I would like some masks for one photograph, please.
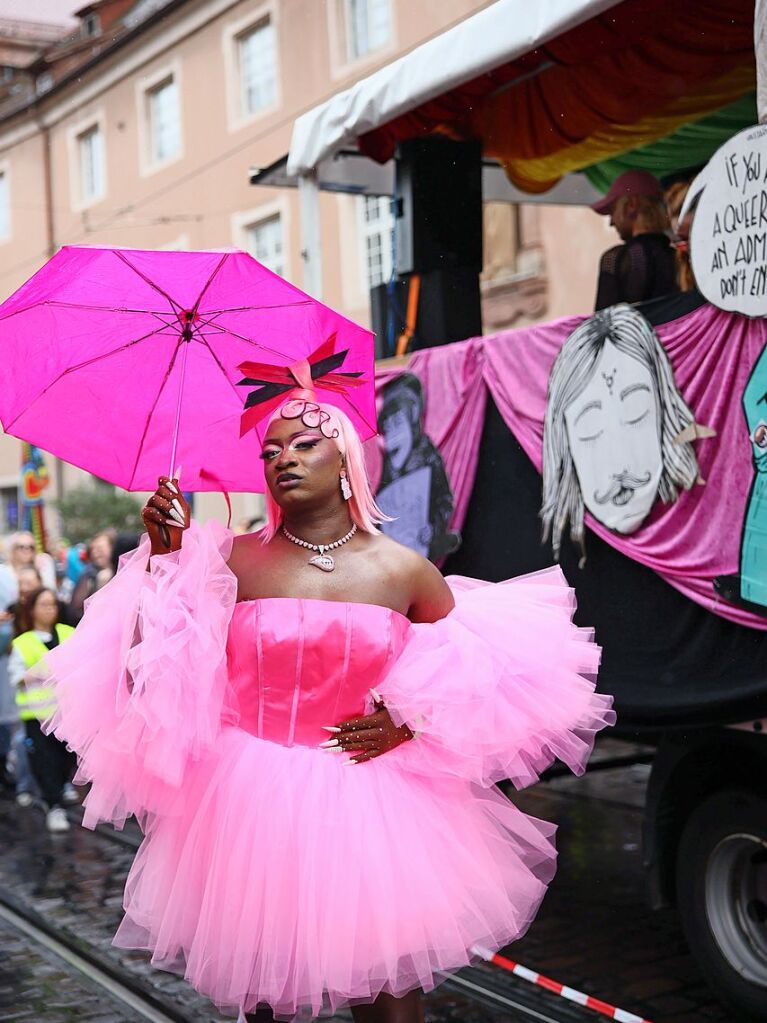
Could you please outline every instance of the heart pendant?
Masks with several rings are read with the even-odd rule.
[[[308,563],[316,567],[325,572],[332,572],[336,566],[333,557],[326,554],[321,554],[311,558]]]

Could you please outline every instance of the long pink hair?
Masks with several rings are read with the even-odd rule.
[[[329,404],[318,403],[320,409],[329,416],[325,429],[339,432],[334,439],[344,459],[347,476],[352,492],[348,505],[351,518],[359,529],[372,533],[378,533],[378,523],[392,520],[379,508],[374,499],[366,469],[362,443],[358,434],[350,419],[341,409]],[[282,510],[267,487],[265,496],[266,500],[267,523],[261,532],[262,542],[267,543],[274,537],[282,522]],[[281,417],[281,411],[284,406],[280,406],[268,419],[267,428],[276,419]]]

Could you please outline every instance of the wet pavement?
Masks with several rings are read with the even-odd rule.
[[[560,869],[530,933],[507,952],[523,965],[657,1023],[728,1023],[730,1017],[709,992],[686,948],[673,910],[653,914],[646,905],[640,846],[641,807],[649,768],[638,765],[602,771],[582,779],[556,778],[514,797],[524,811],[559,823]],[[0,1021],[122,1023],[143,1017],[3,918],[3,904],[19,910],[115,976],[128,978],[131,992],[169,1010],[165,1018],[198,1023],[219,1023],[223,1018],[179,978],[150,969],[145,954],[114,949],[109,942],[120,918],[122,888],[138,835],[130,830],[121,839],[75,827],[65,835],[48,836],[39,811],[18,809],[11,800],[0,800]],[[492,989],[508,999],[507,1006],[477,1002],[468,991],[444,986],[426,997],[427,1023],[516,1023],[536,1018],[563,1023],[600,1018],[528,985],[491,965],[481,965],[465,975],[470,981]],[[601,747],[601,756],[625,749],[612,740]],[[515,1009],[514,1001],[531,1007]]]
[[[641,765],[596,773],[582,778],[562,777],[515,796],[515,802],[527,812],[559,823],[559,868],[540,913],[529,933],[509,950],[514,959],[538,971],[656,1023],[732,1023],[731,1014],[717,1002],[688,951],[674,910],[650,911],[645,895],[645,879],[641,861],[641,821],[649,766]]]

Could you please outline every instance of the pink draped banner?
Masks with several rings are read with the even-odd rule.
[[[699,422],[715,429],[718,436],[694,442],[704,486],[696,486],[667,506],[658,500],[646,522],[631,536],[615,534],[586,513],[586,525],[614,548],[657,572],[671,585],[716,614],[752,628],[767,630],[767,619],[721,600],[713,590],[713,578],[738,572],[740,536],[748,495],[754,475],[751,445],[741,403],[743,391],[755,362],[767,342],[767,324],[706,306],[655,328],[672,363],[677,386]],[[580,316],[416,352],[406,366],[379,370],[378,389],[407,369],[422,381],[426,402],[424,429],[442,454],[456,500],[451,528],[462,529],[475,480],[487,395],[491,395],[507,425],[540,473],[542,462],[543,424],[549,373],[560,347],[582,320]],[[380,452],[373,444],[369,454],[373,478],[380,472]]]

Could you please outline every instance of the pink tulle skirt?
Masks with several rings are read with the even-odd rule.
[[[403,770],[398,749],[365,765],[344,767],[345,757],[306,747],[283,747],[230,727],[219,738],[219,757],[191,772],[185,791],[186,814],[154,820],[137,856],[126,887],[125,918],[114,940],[121,947],[151,949],[153,965],[180,972],[222,1009],[255,1008],[256,1000],[271,1003],[276,1019],[291,1019],[306,1006],[315,1014],[350,1002],[369,1001],[383,990],[399,996],[416,987],[433,988],[440,970],[453,970],[472,961],[471,946],[499,947],[522,935],[532,921],[554,870],[553,825],[525,816],[495,789],[482,789],[455,778],[427,778]]]
[[[269,1002],[279,1020],[436,985],[443,975],[474,960],[474,947],[497,949],[526,932],[555,869],[554,826],[523,815],[492,784],[503,777],[525,786],[556,758],[582,772],[599,729],[614,722],[610,697],[594,692],[599,655],[590,630],[573,626],[574,596],[558,568],[497,585],[450,578],[457,606],[439,623],[413,624],[393,610],[375,605],[277,598],[235,604],[237,582],[226,564],[232,536],[211,526],[190,529],[180,553],[153,559],[147,573],[148,541],[124,559],[116,577],[93,597],[75,634],[40,663],[41,682],[55,686],[59,708],[47,726],[79,753],[79,780],[92,785],[85,803],[85,824],[137,815],[146,835],[129,877],[117,945],[150,950],[156,966],[178,971],[225,1012]],[[322,725],[337,723],[336,707],[363,709],[369,686],[376,686],[396,723],[407,722],[418,737],[367,763],[347,767],[345,757],[317,748]],[[298,733],[317,739],[294,744]]]

